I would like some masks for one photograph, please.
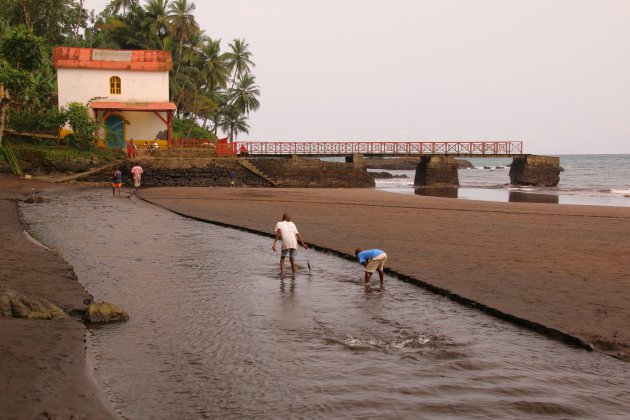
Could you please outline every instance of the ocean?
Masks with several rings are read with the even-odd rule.
[[[459,169],[460,187],[445,192],[442,188],[433,192],[429,190],[427,195],[439,195],[462,199],[505,202],[516,201],[585,205],[630,206],[630,155],[614,154],[610,155],[560,155],[560,164],[563,170],[560,174],[560,184],[556,187],[527,187],[510,185],[509,172],[512,158],[465,158],[474,165],[474,169]],[[379,172],[385,171],[399,176],[404,174],[407,178],[376,179],[376,188],[393,193],[412,194],[419,193],[413,186],[415,170],[369,170]]]

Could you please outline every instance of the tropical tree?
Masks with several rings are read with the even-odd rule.
[[[243,115],[248,115],[252,110],[255,111],[261,106],[257,97],[261,94],[259,88],[255,83],[255,77],[246,73],[237,83],[234,89],[230,91],[230,104]]]
[[[195,3],[188,3],[188,0],[174,0],[169,6],[168,23],[169,21],[170,32],[174,39],[178,41],[177,68],[176,66],[175,76],[177,76],[179,72],[181,64],[182,51],[185,41],[191,37],[195,32],[199,31],[199,27],[192,13],[195,9]]]
[[[248,118],[243,115],[238,109],[234,107],[229,107],[223,114],[221,118],[220,126],[224,132],[228,135],[229,142],[234,142],[236,139],[239,133],[249,133],[249,126],[247,123]]]
[[[231,50],[224,55],[227,61],[228,67],[232,73],[232,86],[245,74],[249,74],[255,65],[251,59],[252,53],[248,50],[249,46],[243,39],[235,39],[229,46]]]
[[[44,60],[44,40],[27,29],[24,24],[10,29],[0,39],[0,86],[2,90],[0,97],[0,145],[2,139],[7,108],[11,102],[21,103],[27,95],[29,90],[34,84],[33,74],[42,64]]]
[[[153,40],[155,46],[159,49],[165,49],[164,39],[168,36],[169,30],[168,7],[168,0],[148,0],[144,8],[146,13],[145,22],[144,27],[148,30],[147,38]]]

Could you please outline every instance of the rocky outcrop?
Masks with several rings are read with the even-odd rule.
[[[0,289],[0,317],[28,318],[29,319],[52,319],[65,318],[66,315],[64,311],[50,302],[44,299],[36,297],[31,297],[22,295],[17,292],[10,289]]]
[[[115,305],[101,301],[91,302],[85,313],[85,321],[89,323],[105,323],[127,321],[129,318],[127,311]]]
[[[546,186],[557,186],[560,179],[560,171],[559,158],[555,157],[528,155],[530,156],[514,157],[511,165],[509,174],[511,183],[515,185]]]
[[[383,172],[368,172],[368,175],[375,179],[384,179],[403,178],[408,178],[408,176],[404,174],[399,175],[395,175],[389,172],[381,171]]]

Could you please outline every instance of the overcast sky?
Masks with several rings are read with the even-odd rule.
[[[223,52],[234,38],[245,38],[256,64],[253,72],[261,91],[261,108],[250,116],[250,135],[242,134],[237,140],[273,141],[300,140],[379,141],[462,141],[523,140],[525,153],[546,154],[597,153],[630,153],[630,0],[321,0],[313,1],[279,0],[245,0],[211,1],[196,1],[195,17],[210,38],[221,39]],[[85,7],[101,11],[108,0],[85,0]]]

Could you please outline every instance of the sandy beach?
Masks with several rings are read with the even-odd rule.
[[[289,211],[307,242],[318,248],[351,258],[356,247],[385,249],[389,256],[388,267],[391,273],[457,300],[563,340],[594,349],[630,361],[630,333],[626,327],[629,317],[630,279],[624,266],[630,255],[630,208],[484,202],[401,195],[366,189],[155,188],[140,191],[141,198],[181,214],[269,235],[283,211]],[[85,354],[85,326],[74,317],[58,321],[36,321],[6,318],[0,319],[1,349],[0,378],[5,385],[0,397],[0,412],[7,418],[37,418],[42,417],[115,418],[104,404],[88,369]],[[62,258],[27,239],[18,216],[17,202],[30,193],[43,191],[46,196],[54,196],[56,190],[74,187],[35,181],[21,181],[9,176],[0,176],[0,202],[2,243],[0,285],[26,295],[46,298],[68,312],[84,306],[83,301],[90,295],[77,281],[72,268]],[[362,277],[361,267],[357,264],[357,276]]]
[[[98,419],[115,418],[102,403],[96,385],[90,376],[86,362],[86,327],[75,316],[60,320],[37,320],[0,318],[0,382],[4,385],[0,397],[0,417],[8,419],[61,418]],[[0,287],[12,289],[24,295],[44,298],[62,308],[67,313],[86,306],[82,302],[90,296],[78,282],[72,268],[60,257],[29,240],[25,234],[17,212],[18,200],[24,199],[25,195],[46,190],[46,194],[54,194],[55,190],[67,187],[38,181],[21,181],[12,176],[0,175],[0,211],[2,222],[0,226]]]
[[[630,315],[630,278],[624,266],[630,258],[630,208],[487,202],[401,195],[368,189],[300,189],[156,188],[141,191],[139,197],[182,214],[222,224],[240,227],[270,235],[276,222],[284,211],[289,211],[306,241],[319,247],[351,258],[355,248],[381,248],[388,253],[388,268],[401,277],[415,281],[436,292],[568,342],[600,351],[630,361],[630,331],[626,328]]]

